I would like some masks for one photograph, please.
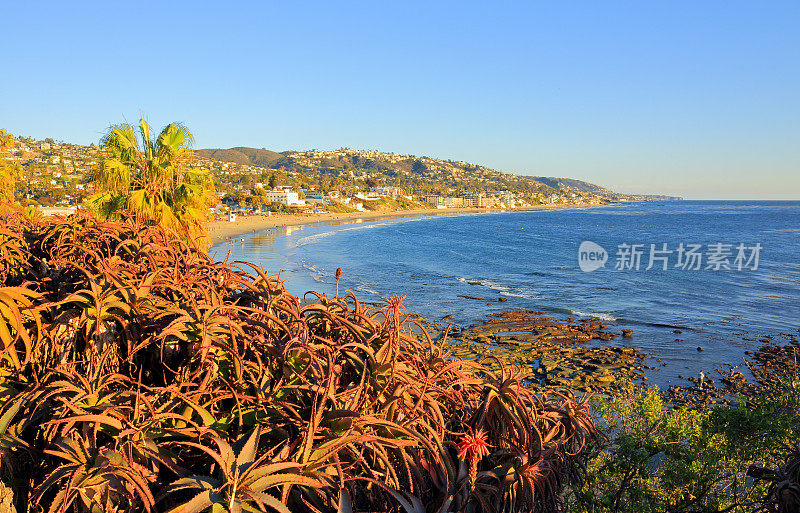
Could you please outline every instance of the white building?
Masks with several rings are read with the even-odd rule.
[[[369,192],[365,194],[361,192],[357,192],[355,195],[356,198],[366,201],[375,201],[380,199],[380,196],[373,192]]]
[[[404,195],[404,190],[398,187],[390,186],[384,187],[375,187],[370,190],[378,195],[378,196],[395,198]]]
[[[460,197],[445,197],[444,200],[444,205],[448,208],[460,208],[465,206],[464,198]]]
[[[266,199],[271,202],[275,202],[287,205],[288,206],[300,206],[305,205],[305,201],[300,200],[297,192],[285,188],[280,190],[275,190],[266,192]]]

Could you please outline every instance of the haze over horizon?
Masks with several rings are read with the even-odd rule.
[[[4,80],[0,81],[0,126],[14,134],[86,144],[97,142],[109,124],[146,117],[157,127],[171,121],[184,121],[195,135],[197,148],[262,147],[275,150],[352,147],[474,162],[505,172],[586,180],[620,192],[676,195],[691,199],[800,199],[800,71],[798,67],[800,3],[787,0],[754,4],[743,2],[674,2],[662,5],[615,2],[572,4],[570,9],[546,3],[502,2],[494,5],[449,2],[378,5],[369,2],[269,4],[246,1],[200,8],[184,2],[125,4],[47,2],[4,5]]]

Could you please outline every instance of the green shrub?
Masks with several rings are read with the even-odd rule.
[[[791,445],[800,438],[800,394],[797,383],[786,385],[785,392],[776,400],[759,397],[740,402],[739,407],[721,406],[700,410],[681,408],[673,409],[664,404],[657,387],[642,389],[628,388],[627,392],[616,397],[597,399],[594,406],[602,421],[601,426],[608,442],[598,447],[588,466],[586,479],[582,487],[573,490],[570,510],[580,512],[751,511],[762,502],[769,484],[747,476],[747,469],[754,464],[773,467],[783,461]]]

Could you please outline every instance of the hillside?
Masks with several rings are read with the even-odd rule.
[[[244,165],[263,167],[269,167],[285,156],[269,150],[244,147],[235,147],[228,149],[206,149],[196,150],[197,154],[202,157],[223,162],[229,162]]]
[[[214,163],[248,167],[253,172],[277,174],[279,178],[300,175],[311,178],[306,181],[310,184],[334,181],[339,188],[347,184],[370,184],[401,187],[409,193],[424,194],[447,194],[454,195],[477,192],[487,193],[505,191],[524,197],[537,198],[543,202],[553,202],[552,197],[590,196],[609,201],[644,199],[644,196],[632,196],[614,192],[596,184],[570,178],[531,176],[500,172],[480,165],[459,161],[438,159],[429,157],[344,148],[333,150],[288,151],[280,153],[263,149],[238,147],[229,149],[206,149],[197,151],[198,155],[210,160],[207,164],[213,166]],[[666,199],[661,197],[652,198],[645,199]]]
[[[376,207],[375,196],[396,199],[402,196],[417,203],[448,207],[470,206],[478,202],[483,206],[496,205],[500,208],[541,204],[568,204],[577,205],[600,204],[618,201],[679,199],[662,196],[627,195],[614,192],[598,185],[570,178],[531,176],[500,172],[477,164],[420,156],[345,148],[326,151],[317,150],[275,152],[263,148],[196,149],[196,157],[191,167],[211,170],[220,197],[235,197],[249,204],[258,204],[256,196],[263,196],[264,187],[289,186],[304,192],[332,193],[346,203],[348,198],[355,204],[368,200],[364,208]],[[18,137],[5,158],[22,166],[22,173],[17,179],[15,194],[24,198],[27,203],[48,206],[77,205],[92,190],[87,176],[104,156],[103,150],[93,145],[85,146],[61,142]],[[407,208],[390,202],[385,208]],[[371,199],[362,196],[369,192],[374,193]]]
[[[544,184],[556,190],[572,188],[586,192],[601,192],[605,190],[603,187],[594,184],[579,180],[566,178],[534,176],[530,178]]]

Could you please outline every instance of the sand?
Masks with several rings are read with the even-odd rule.
[[[217,244],[237,236],[277,227],[301,225],[322,222],[341,221],[374,220],[399,217],[410,217],[436,215],[453,215],[479,213],[498,213],[499,209],[473,208],[450,208],[446,209],[420,209],[389,212],[383,211],[374,211],[343,213],[309,214],[280,214],[274,213],[270,216],[265,215],[237,216],[235,222],[230,222],[226,220],[211,221],[208,226],[208,232],[212,244]],[[541,210],[559,208],[573,208],[591,205],[541,205],[517,210]]]

